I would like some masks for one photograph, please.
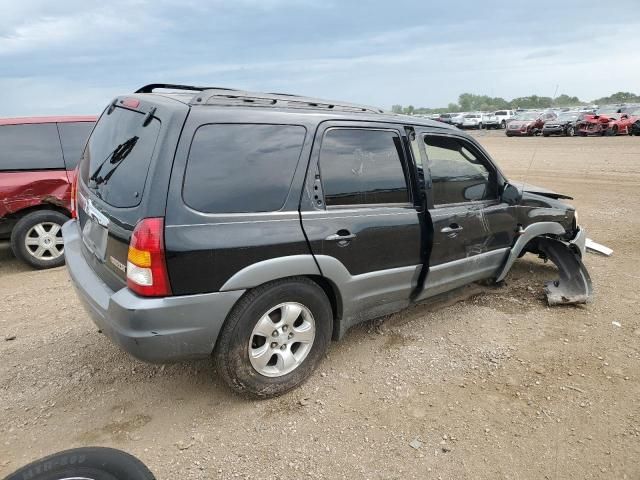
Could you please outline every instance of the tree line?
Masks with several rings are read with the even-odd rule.
[[[590,104],[600,105],[622,103],[640,103],[640,96],[630,92],[618,92],[609,96],[596,99],[589,102],[583,101],[577,97],[562,94],[554,98],[534,95],[523,97],[518,97],[508,101],[500,97],[493,97],[468,93],[464,93],[459,96],[457,103],[449,103],[447,107],[433,108],[396,105],[392,105],[392,111],[396,113],[413,114],[426,114],[452,112],[491,111],[505,109],[527,108],[528,109],[560,107],[567,107]]]

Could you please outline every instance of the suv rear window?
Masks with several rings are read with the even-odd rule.
[[[194,136],[188,157],[183,188],[183,198],[186,204],[199,211],[207,213],[232,213],[277,211],[284,206],[305,138],[306,130],[303,126],[259,124],[210,124],[199,127]]]
[[[0,126],[0,170],[28,170],[51,169],[65,169],[56,124],[50,124],[29,124]]]
[[[83,156],[80,172],[83,181],[97,196],[114,207],[134,207],[140,203],[151,161],[161,126],[159,119],[153,118],[147,126],[142,126],[147,115],[120,107],[116,107],[112,113],[102,115],[90,137]]]
[[[380,204],[387,203],[405,203],[409,201],[407,185],[401,159],[401,145],[400,138],[396,132],[383,130],[335,128],[327,131],[322,142],[320,154],[320,167],[326,205]]]
[[[94,122],[66,122],[58,124],[58,128],[63,151],[64,159],[67,170],[72,170],[77,164],[81,157],[85,144],[94,125]]]

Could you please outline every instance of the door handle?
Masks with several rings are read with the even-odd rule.
[[[340,231],[334,234],[330,235],[325,238],[325,241],[341,241],[350,240],[356,238],[356,234],[353,234],[346,230],[340,230]]]
[[[443,233],[447,233],[458,232],[464,229],[463,228],[463,227],[456,223],[453,223],[447,227],[443,227],[440,231]]]

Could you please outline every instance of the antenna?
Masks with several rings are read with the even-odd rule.
[[[529,173],[536,155],[537,153],[538,146],[536,145],[532,154],[532,156],[529,164],[525,173],[525,176],[523,182],[523,193],[526,186],[526,181],[529,175]],[[521,205],[522,199],[524,195],[520,195],[520,201],[519,206]]]

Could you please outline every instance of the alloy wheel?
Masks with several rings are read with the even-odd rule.
[[[303,363],[311,350],[314,341],[316,329],[315,321],[309,309],[300,303],[292,302],[285,302],[274,307],[265,313],[257,322],[252,332],[249,342],[249,358],[252,366],[259,374],[269,377],[279,377],[290,373]]]
[[[57,259],[64,253],[64,249],[61,226],[53,222],[43,222],[37,224],[30,228],[25,237],[24,242],[27,252],[38,260],[49,261]]]

